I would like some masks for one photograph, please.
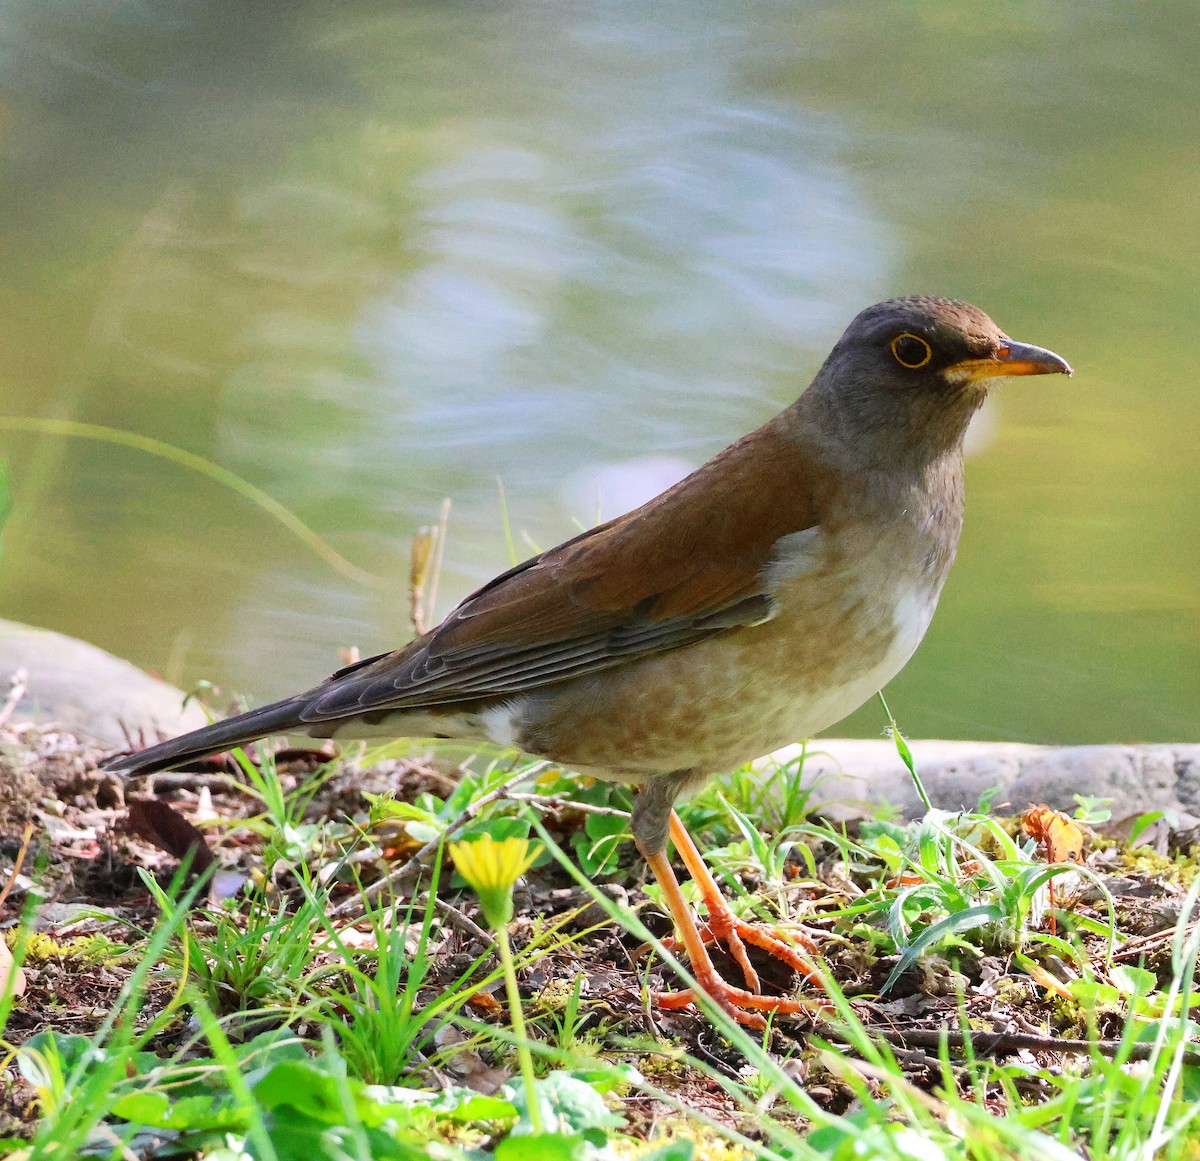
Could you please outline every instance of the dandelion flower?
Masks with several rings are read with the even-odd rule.
[[[527,838],[511,837],[498,841],[487,833],[475,840],[452,843],[448,849],[458,871],[476,892],[489,925],[495,929],[505,925],[511,920],[513,911],[512,890],[517,881],[529,868],[540,853],[541,847]]]

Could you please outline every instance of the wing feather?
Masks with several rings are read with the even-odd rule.
[[[760,622],[771,615],[772,603],[764,573],[780,538],[819,525],[823,498],[812,482],[819,476],[776,420],[738,443],[642,508],[595,528],[508,571],[466,598],[439,626],[401,650],[367,660],[338,673],[316,691],[301,715],[308,723],[373,711],[399,710],[514,695],[692,644],[731,629]]]

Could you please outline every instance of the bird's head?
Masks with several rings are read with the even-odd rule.
[[[1011,340],[986,313],[967,303],[932,297],[911,297],[888,300],[863,310],[846,329],[813,383],[819,397],[833,410],[844,436],[876,444],[882,454],[910,452],[923,459],[959,447],[970,419],[985,398],[992,381],[999,377],[1073,372],[1068,362],[1047,349]]]

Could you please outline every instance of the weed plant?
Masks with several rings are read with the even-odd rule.
[[[12,1135],[6,1148],[23,1157],[379,1158],[522,1161],[646,1156],[662,1161],[750,1156],[776,1161],[865,1158],[1054,1161],[1187,1161],[1200,1155],[1200,1061],[1193,989],[1200,929],[1191,919],[1200,887],[1193,884],[1154,970],[1114,957],[1125,936],[1102,876],[1089,868],[1041,863],[1034,845],[988,814],[930,811],[913,824],[871,819],[854,832],[811,819],[799,767],[737,775],[684,808],[710,843],[714,864],[740,906],[772,916],[799,917],[824,935],[832,966],[841,952],[881,965],[873,991],[826,968],[808,1036],[751,1035],[701,995],[700,1008],[726,1045],[719,1057],[690,1055],[659,1039],[617,1039],[611,1007],[585,988],[585,963],[565,988],[525,999],[525,1035],[486,1013],[500,970],[485,942],[448,975],[434,971],[449,885],[440,858],[447,840],[538,838],[558,870],[633,939],[650,944],[686,987],[692,980],[630,907],[620,906],[595,882],[630,865],[623,788],[583,787],[584,819],[564,853],[539,812],[563,810],[558,776],[540,764],[521,766],[493,757],[476,764],[447,798],[426,794],[409,804],[377,799],[369,821],[399,824],[432,852],[431,863],[396,901],[366,901],[354,931],[334,919],[332,890],[349,851],[375,840],[348,827],[311,842],[302,829],[312,786],[286,794],[269,766],[251,790],[264,806],[253,827],[265,842],[262,874],[235,899],[197,906],[206,885],[156,887],[161,912],[110,1015],[91,1037],[46,1029],[10,1051],[9,1062],[37,1095],[37,1119],[28,1139]],[[980,1029],[963,992],[926,1052],[931,1075],[918,1086],[902,1043],[889,1043],[876,1016],[900,980],[925,966],[954,983],[952,965],[990,957],[1069,1010],[1088,1042],[1081,1051],[989,1053],[994,1029]],[[513,956],[518,977],[536,975],[543,956],[572,953],[558,921],[535,924]],[[1047,884],[1069,878],[1100,901],[1097,908],[1058,907],[1056,933],[1048,930]],[[485,1094],[455,1079],[454,1066],[473,1054],[490,1057],[502,1083]],[[641,1141],[629,1111],[648,1102],[677,1114],[666,1137]],[[697,1084],[722,1096],[727,1114],[710,1117],[689,1099]],[[537,1062],[532,1091],[514,1073],[518,1046]],[[814,886],[828,884],[814,911]],[[844,1099],[821,1098],[835,1085]]]

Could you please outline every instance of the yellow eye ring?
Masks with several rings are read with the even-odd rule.
[[[890,344],[891,353],[901,365],[909,369],[920,369],[930,362],[932,355],[930,344],[922,338],[909,332],[905,332],[893,338]]]

